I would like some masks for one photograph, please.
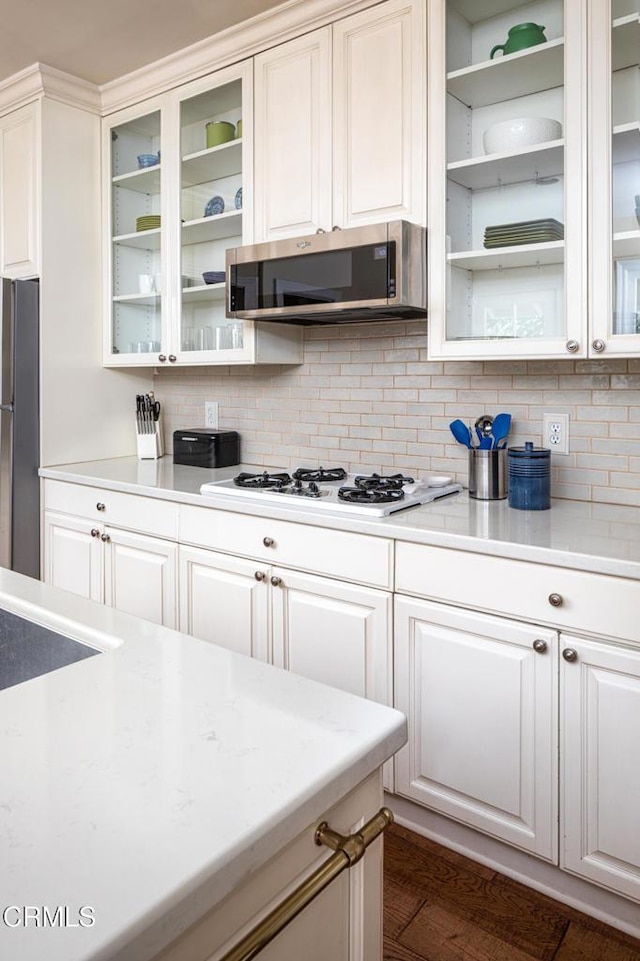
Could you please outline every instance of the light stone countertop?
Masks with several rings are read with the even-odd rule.
[[[490,502],[475,501],[464,492],[382,518],[367,519],[357,515],[308,510],[296,500],[295,507],[269,505],[256,499],[232,499],[199,495],[201,483],[233,477],[241,470],[262,470],[266,468],[244,464],[219,470],[175,466],[170,455],[155,461],[140,461],[134,457],[65,465],[41,469],[40,476],[186,503],[280,519],[401,540],[626,577],[640,579],[640,508],[555,499],[549,511],[521,511],[510,508],[507,500]]]
[[[0,923],[0,958],[15,961],[146,961],[199,918],[392,755],[406,741],[406,721],[400,712],[316,683],[5,570],[0,570],[0,606],[104,652],[0,692],[0,864],[2,904],[10,923]],[[87,927],[11,926],[19,915],[11,906],[46,906],[50,912],[67,905],[69,919],[77,924],[80,907],[92,907],[95,924]]]

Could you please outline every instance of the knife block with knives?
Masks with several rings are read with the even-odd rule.
[[[136,396],[136,420],[137,454],[139,460],[151,459],[155,460],[164,455],[162,428],[160,416],[161,405],[155,398],[152,391],[147,394]]]

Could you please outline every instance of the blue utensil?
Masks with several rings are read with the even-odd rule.
[[[498,447],[500,441],[502,441],[509,433],[512,418],[510,414],[506,413],[499,413],[494,419],[492,427],[493,441],[493,446]]]
[[[485,436],[483,435],[480,440],[478,447],[482,450],[488,450],[493,449],[494,444],[492,436]]]
[[[469,427],[460,419],[456,419],[449,425],[452,433],[457,442],[471,449],[471,432]]]

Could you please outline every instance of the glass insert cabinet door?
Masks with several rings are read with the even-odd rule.
[[[591,299],[593,307],[593,334],[590,346],[592,355],[617,354],[640,354],[640,23],[638,0],[594,0],[590,3],[591,41],[590,59],[593,64],[589,97],[593,105],[591,186],[592,256],[594,265],[598,265],[591,278]]]
[[[431,357],[507,357],[586,356],[586,221],[585,214],[586,96],[583,65],[586,40],[586,0],[540,0],[524,4],[515,0],[443,0],[433,6],[429,64],[431,89],[429,179],[431,236],[429,270],[429,349]],[[444,235],[446,245],[434,242]]]
[[[130,355],[157,354],[161,350],[165,254],[162,227],[162,190],[161,113],[159,109],[114,126],[110,132],[110,255],[111,325],[109,351],[114,355]]]
[[[228,247],[239,246],[244,242],[243,213],[246,198],[243,182],[243,80],[239,78],[215,88],[198,92],[179,103],[180,155],[180,236],[178,242],[180,252],[179,345],[181,361],[194,352],[215,351],[217,360],[224,356],[224,352],[241,350],[244,345],[244,324],[225,317],[225,254]]]

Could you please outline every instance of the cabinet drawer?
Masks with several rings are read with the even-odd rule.
[[[393,558],[393,541],[387,539],[238,514],[214,509],[185,506],[180,512],[179,531],[180,542],[256,558],[267,563],[293,567],[351,581],[389,589],[392,584]]]
[[[169,502],[147,497],[70,483],[47,480],[44,486],[44,500],[46,509],[83,517],[108,525],[112,525],[175,540],[177,535],[177,505]],[[103,509],[98,508],[98,504],[103,505]]]
[[[555,626],[560,628],[640,642],[636,613],[640,607],[640,581],[447,549],[398,542],[396,550],[396,592],[430,598]],[[549,599],[551,595],[560,595],[560,606],[553,606]]]

